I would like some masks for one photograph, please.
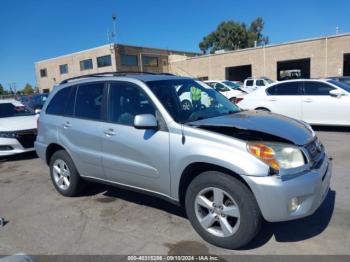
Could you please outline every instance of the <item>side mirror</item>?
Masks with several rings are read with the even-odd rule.
[[[329,91],[330,96],[337,97],[339,97],[345,94],[339,89],[334,89]]]
[[[40,114],[41,113],[41,109],[35,109],[35,114]]]
[[[154,115],[150,114],[139,114],[141,115],[136,115],[134,119],[134,127],[137,129],[157,129],[158,127],[158,123]]]

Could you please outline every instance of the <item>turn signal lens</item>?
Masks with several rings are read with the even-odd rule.
[[[253,144],[249,144],[247,145],[248,149],[249,152],[256,157],[267,164],[272,168],[276,170],[280,170],[280,166],[278,162],[275,157],[275,152],[272,148],[265,145],[263,144],[255,143]]]

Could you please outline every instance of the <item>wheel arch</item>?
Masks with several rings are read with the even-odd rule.
[[[184,169],[184,170],[181,175],[179,186],[178,197],[179,195],[179,202],[181,206],[184,206],[186,191],[193,179],[202,173],[208,171],[216,171],[221,172],[236,178],[237,179],[245,185],[246,185],[248,189],[252,192],[253,192],[249,185],[248,184],[240,175],[236,173],[231,170],[224,167],[209,163],[201,162],[195,162],[190,164]]]
[[[70,155],[68,151],[62,146],[56,143],[52,143],[47,147],[45,155],[46,164],[48,165],[50,164],[50,160],[53,154],[58,151],[60,150],[64,150],[65,151]]]

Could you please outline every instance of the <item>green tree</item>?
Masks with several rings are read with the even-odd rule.
[[[257,45],[266,44],[268,43],[268,37],[263,36],[262,32],[264,27],[264,23],[262,18],[258,16],[251,24],[249,28],[243,23],[236,22],[232,20],[222,22],[218,25],[217,29],[206,36],[203,39],[199,44],[199,48],[201,49],[203,53],[208,53],[206,52],[214,53],[215,51],[223,49],[228,50],[233,50],[246,48],[254,46],[256,40]]]
[[[5,93],[5,91],[2,85],[0,83],[0,95],[4,95]]]
[[[22,91],[24,95],[29,95],[34,93],[34,90],[31,85],[27,83],[23,89]]]

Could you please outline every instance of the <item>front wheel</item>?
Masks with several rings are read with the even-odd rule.
[[[230,249],[235,249],[243,246],[250,242],[255,237],[259,230],[261,222],[261,216],[259,208],[253,195],[246,185],[237,179],[229,175],[219,172],[213,171],[209,171],[201,174],[192,181],[187,189],[185,202],[187,215],[193,227],[201,237],[210,243],[217,246]]]

